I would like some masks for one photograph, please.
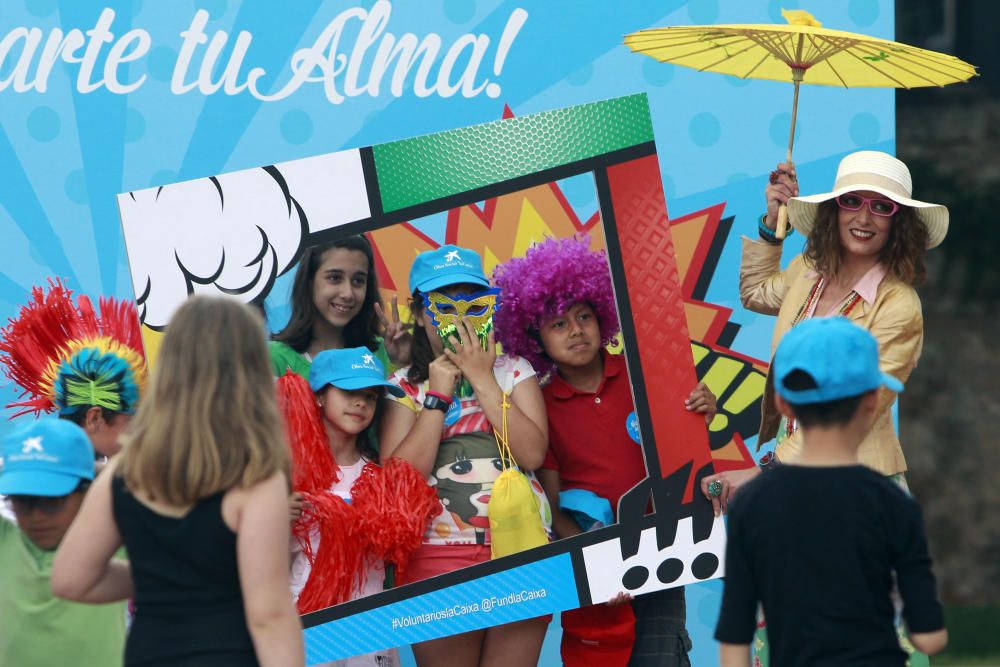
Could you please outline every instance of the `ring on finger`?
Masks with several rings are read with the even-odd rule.
[[[708,484],[707,490],[710,497],[721,497],[723,490],[723,481],[716,479]]]

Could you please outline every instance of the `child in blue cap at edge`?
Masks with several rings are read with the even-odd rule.
[[[729,515],[725,587],[715,638],[721,643],[721,667],[748,666],[759,603],[767,620],[773,665],[787,666],[905,665],[906,657],[898,643],[891,595],[895,579],[903,603],[902,614],[915,648],[931,656],[947,644],[942,608],[938,601],[920,508],[915,501],[890,480],[857,462],[857,450],[877,412],[879,387],[898,393],[904,388],[897,379],[880,371],[877,342],[869,332],[840,317],[807,320],[789,331],[778,346],[773,363],[777,408],[784,416],[798,420],[804,439],[803,453],[794,465],[777,465],[746,485],[732,502]]]
[[[58,665],[96,665],[112,667],[122,664],[125,635],[125,602],[90,606],[54,597],[50,587],[50,578],[56,549],[76,515],[94,474],[94,451],[85,431],[79,426],[67,420],[50,417],[30,422],[7,435],[0,451],[3,461],[0,471],[0,490],[18,525],[0,517],[0,665],[35,667]]]

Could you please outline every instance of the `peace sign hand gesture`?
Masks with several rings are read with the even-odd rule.
[[[395,366],[400,368],[408,366],[411,361],[412,337],[408,326],[401,321],[398,305],[398,297],[394,294],[391,300],[391,318],[386,314],[385,310],[380,303],[376,302],[375,311],[384,330],[384,344],[390,360]]]

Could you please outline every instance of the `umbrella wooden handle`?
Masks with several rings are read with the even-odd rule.
[[[778,240],[782,240],[786,237],[788,216],[787,205],[783,203],[779,205],[775,235]]]

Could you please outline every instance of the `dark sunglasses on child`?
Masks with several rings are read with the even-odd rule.
[[[5,498],[6,504],[17,515],[27,516],[37,509],[43,514],[52,515],[59,513],[65,508],[70,497],[74,494],[86,490],[89,485],[89,481],[83,480],[74,491],[66,495],[60,496],[10,495]]]

